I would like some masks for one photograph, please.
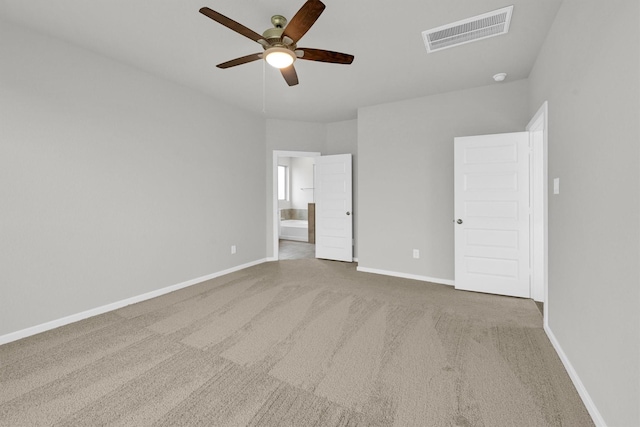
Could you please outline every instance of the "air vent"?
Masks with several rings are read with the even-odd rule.
[[[423,37],[428,53],[434,52],[448,48],[464,44],[507,33],[509,29],[513,9],[513,5],[498,10],[463,20],[450,24],[422,32]]]

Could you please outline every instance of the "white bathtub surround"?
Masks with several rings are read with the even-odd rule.
[[[308,209],[292,209],[280,209],[279,237],[280,239],[293,240],[307,242],[308,240]]]
[[[307,242],[308,240],[308,220],[290,220],[281,220],[280,222],[279,239],[293,240]]]

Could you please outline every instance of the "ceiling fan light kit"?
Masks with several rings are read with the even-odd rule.
[[[341,64],[351,64],[354,59],[353,55],[319,49],[305,48],[297,48],[297,41],[309,30],[325,9],[325,5],[319,0],[307,0],[287,25],[287,19],[280,15],[274,15],[271,19],[273,27],[259,34],[237,22],[207,7],[200,8],[200,13],[228,28],[260,44],[265,52],[243,56],[217,65],[218,68],[224,69],[263,59],[272,66],[281,70],[282,76],[290,87],[298,84],[298,79],[296,71],[293,65],[296,59]]]
[[[282,47],[272,47],[265,50],[264,57],[267,63],[272,66],[279,69],[285,68],[293,64],[296,58],[295,54],[290,50],[286,48]]]

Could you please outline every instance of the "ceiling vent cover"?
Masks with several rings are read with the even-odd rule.
[[[509,29],[513,9],[513,5],[504,8],[446,25],[422,32],[423,37],[428,53],[434,52],[448,48],[464,44],[507,33]]]

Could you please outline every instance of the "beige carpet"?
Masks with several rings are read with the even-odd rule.
[[[456,291],[447,286],[355,272],[355,265],[317,260],[295,260],[262,264],[208,282],[0,347],[0,426],[62,425],[275,426],[584,426],[593,425],[568,376],[543,331],[541,316],[533,301]]]

